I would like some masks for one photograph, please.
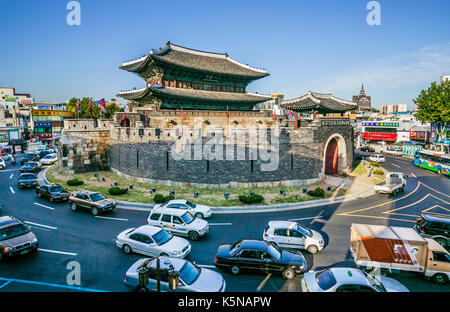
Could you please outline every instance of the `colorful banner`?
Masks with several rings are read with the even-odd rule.
[[[72,118],[76,115],[72,112],[67,111],[51,110],[33,110],[32,115],[35,116],[60,116]]]
[[[428,140],[428,131],[416,131],[410,130],[410,132],[409,136],[410,140],[418,140],[427,142]]]
[[[364,139],[373,140],[387,141],[391,141],[395,142],[397,139],[397,134],[395,133],[371,133],[363,132],[362,134]]]
[[[34,126],[37,127],[41,127],[45,128],[52,127],[52,122],[50,121],[42,122],[43,121],[39,122],[34,122]]]
[[[375,126],[376,127],[399,127],[399,122],[364,122],[363,121],[362,126],[367,127]]]

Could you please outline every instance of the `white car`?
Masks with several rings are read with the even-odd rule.
[[[160,227],[175,235],[187,236],[191,240],[197,240],[201,237],[206,236],[210,229],[207,221],[202,219],[196,218],[189,212],[181,209],[167,208],[152,209],[147,220],[147,224]]]
[[[166,203],[161,205],[162,204],[158,204],[154,206],[155,209],[160,208],[172,208],[186,210],[188,211],[197,218],[204,219],[202,218],[207,218],[211,217],[212,212],[210,207],[203,205],[193,203],[187,200],[171,200]]]
[[[4,169],[6,167],[6,163],[4,159],[2,158],[0,158],[0,169]]]
[[[395,279],[382,276],[375,276],[354,268],[331,268],[319,271],[312,271],[305,273],[301,281],[302,292],[410,292],[407,288]]]
[[[263,240],[274,243],[281,248],[304,249],[313,254],[316,253],[324,248],[324,241],[322,235],[315,231],[302,226],[295,222],[287,221],[270,221],[266,226],[263,235]]]
[[[402,156],[402,154],[403,154],[401,149],[394,148],[390,148],[384,151],[381,151],[385,154],[393,155],[398,156]]]
[[[188,261],[183,259],[164,257],[159,257],[160,261],[160,266],[161,278],[160,283],[161,291],[173,291],[169,288],[168,277],[168,272],[173,269],[175,271],[179,273],[179,284],[176,291],[199,292],[224,292],[226,287],[226,282],[220,273],[204,268],[198,266]],[[132,290],[137,290],[139,283],[139,276],[138,269],[144,267],[149,268],[149,282],[147,288],[150,290],[156,290],[157,264],[157,258],[142,258],[136,262],[127,270],[124,281],[125,285]]]
[[[53,165],[58,159],[57,154],[49,154],[40,159],[40,163],[43,165]]]
[[[368,160],[371,161],[380,163],[384,163],[385,161],[385,156],[380,154],[374,154],[376,155],[372,155],[368,157]]]
[[[191,244],[185,239],[173,236],[159,227],[147,225],[140,226],[142,227],[127,229],[119,234],[116,239],[116,246],[122,249],[127,255],[133,252],[149,256],[156,257],[161,255],[179,258],[184,258],[191,252]]]

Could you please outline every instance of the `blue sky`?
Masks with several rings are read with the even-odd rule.
[[[144,81],[135,75],[118,69],[121,63],[147,54],[151,48],[160,48],[169,40],[176,44],[202,50],[228,53],[233,59],[270,72],[270,76],[250,84],[248,91],[264,93],[284,93],[287,99],[302,95],[308,91],[327,92],[348,100],[358,93],[362,82],[375,107],[385,104],[406,103],[412,109],[412,99],[432,81],[438,81],[441,75],[450,75],[450,0],[381,0],[381,26],[369,26],[366,22],[368,0],[253,1],[249,0],[205,1],[81,0],[81,26],[66,25],[67,0],[41,1],[17,0],[1,2],[0,32],[2,40],[0,51],[0,86],[12,86],[19,92],[31,93],[36,100],[62,102],[72,97],[114,98],[120,90],[144,87]]]

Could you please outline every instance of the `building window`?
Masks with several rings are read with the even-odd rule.
[[[169,152],[166,152],[166,169],[168,172],[169,168]]]
[[[209,172],[210,166],[210,162],[211,161],[207,160],[206,165],[206,172]]]

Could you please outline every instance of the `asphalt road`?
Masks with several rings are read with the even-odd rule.
[[[8,162],[8,167],[0,172],[0,204],[3,208],[3,214],[13,215],[31,226],[40,243],[38,253],[0,261],[0,291],[119,291],[128,291],[123,282],[125,272],[141,255],[126,255],[113,243],[116,235],[126,229],[146,224],[147,212],[119,209],[103,218],[94,217],[89,212],[79,211],[73,212],[66,203],[50,203],[37,197],[32,189],[19,189],[16,185],[19,165],[13,166]],[[270,220],[293,220],[320,232],[325,237],[326,248],[315,255],[304,252],[310,270],[335,266],[355,266],[348,250],[351,223],[384,224],[408,227],[413,226],[415,218],[424,210],[445,213],[450,212],[450,180],[446,177],[414,167],[410,159],[386,156],[385,168],[391,171],[399,171],[409,174],[406,192],[396,196],[376,195],[343,203],[279,212],[214,214],[209,220],[211,231],[207,237],[192,243],[192,251],[187,259],[203,267],[219,271],[226,279],[228,291],[300,291],[299,277],[287,282],[281,276],[244,274],[236,276],[214,267],[214,257],[218,246],[223,243],[231,243],[245,238],[262,239],[264,225]],[[450,291],[450,284],[440,286],[427,281],[419,274],[392,275],[412,291]],[[70,271],[66,265],[73,260],[79,262],[81,270],[81,286],[67,286],[66,278]]]

